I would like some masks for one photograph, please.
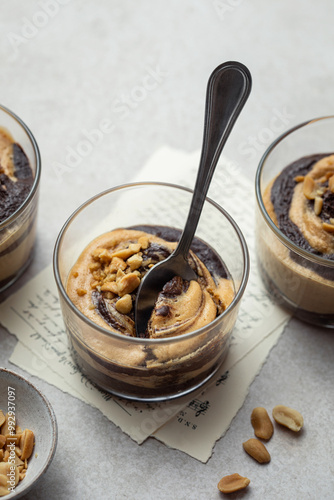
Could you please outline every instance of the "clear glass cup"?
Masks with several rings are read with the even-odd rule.
[[[8,130],[15,140],[23,149],[30,163],[34,178],[33,184],[27,197],[19,208],[10,216],[0,224],[0,293],[11,285],[18,279],[28,266],[32,260],[36,231],[36,222],[39,184],[41,171],[41,160],[38,146],[34,137],[29,129],[21,119],[5,107],[0,106],[0,126]]]
[[[305,122],[289,130],[278,138],[267,150],[261,160],[256,175],[256,190],[257,202],[256,225],[257,259],[263,281],[271,295],[282,305],[300,319],[313,324],[334,328],[334,261],[313,254],[299,247],[283,234],[274,223],[266,211],[263,200],[263,194],[270,181],[276,177],[284,168],[294,161],[306,156],[316,154],[331,154],[334,150],[334,116],[327,116]]]
[[[83,372],[99,386],[113,394],[132,399],[144,401],[157,401],[170,399],[186,394],[204,384],[219,368],[227,354],[231,332],[236,320],[241,298],[246,286],[249,270],[248,252],[244,238],[238,227],[229,215],[213,201],[206,199],[196,235],[210,245],[224,262],[234,283],[235,296],[229,307],[210,324],[196,331],[176,337],[159,339],[147,339],[128,337],[105,329],[92,322],[79,311],[68,298],[66,291],[66,282],[70,271],[83,249],[96,237],[115,228],[136,226],[145,224],[183,228],[191,201],[192,191],[175,185],[158,183],[135,183],[114,188],[97,195],[79,208],[64,225],[56,242],[54,254],[54,270],[64,320],[74,359]],[[92,347],[92,341],[99,344],[99,349]]]

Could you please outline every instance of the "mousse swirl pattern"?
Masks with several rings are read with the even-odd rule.
[[[71,270],[67,283],[67,293],[74,305],[87,317],[100,326],[127,336],[135,337],[134,303],[137,290],[141,280],[148,270],[158,262],[169,256],[176,246],[176,241],[169,241],[176,235],[167,228],[156,228],[155,232],[164,235],[167,239],[144,230],[132,229],[116,229],[94,239],[84,250]],[[186,281],[179,277],[175,277],[165,285],[158,297],[147,328],[146,337],[155,339],[177,336],[196,330],[210,323],[229,306],[234,296],[233,285],[220,261],[215,264],[213,251],[201,241],[197,240],[198,253],[203,256],[204,260],[209,260],[210,271],[194,251],[189,252],[189,263],[198,276],[197,281]]]
[[[329,260],[334,260],[334,154],[318,154],[301,158],[286,167],[268,186],[263,197],[265,207],[271,219],[288,238],[300,248],[313,254]],[[315,271],[317,266],[313,266]]]

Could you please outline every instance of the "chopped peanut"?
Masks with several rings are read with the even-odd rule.
[[[9,414],[6,414],[5,421],[1,416],[0,420],[0,477],[0,497],[7,495],[11,492],[13,487],[17,485],[19,481],[23,480],[26,474],[28,465],[28,459],[32,453],[34,445],[34,433],[28,429],[22,430],[19,426],[15,426],[16,434],[11,434],[12,424],[9,428]],[[0,416],[4,414],[0,409]]]
[[[323,204],[323,200],[320,196],[316,196],[315,198],[314,207],[314,211],[316,215],[320,215],[320,214],[322,210]]]
[[[101,268],[101,264],[98,262],[94,262],[89,265],[89,270],[92,272],[99,270]]]
[[[145,236],[143,236],[138,239],[138,243],[140,244],[142,250],[143,249],[147,249],[149,245],[149,241],[147,237]]]
[[[334,174],[332,174],[328,181],[328,186],[330,191],[333,192],[334,192]]]
[[[103,248],[96,248],[93,253],[93,257],[95,260],[99,260],[106,263],[106,262],[110,262],[112,259],[112,255],[107,249]]]
[[[304,179],[303,190],[305,197],[311,200],[311,199],[315,199],[316,193],[316,184],[314,180],[310,175],[306,175]]]
[[[118,285],[116,281],[110,281],[112,282],[107,282],[102,285],[101,287],[101,291],[104,292],[111,292],[117,295],[119,294],[118,291]]]
[[[127,263],[132,271],[138,269],[142,264],[143,260],[142,256],[139,253],[135,254],[127,259]]]
[[[125,274],[121,269],[119,269],[116,274],[116,281],[120,280]]]
[[[119,269],[121,270],[125,270],[127,266],[126,262],[121,258],[119,257],[113,257],[110,265],[108,269],[109,272],[112,273],[116,273]]]
[[[27,429],[25,429],[21,436],[21,440],[20,444],[22,452],[21,455],[21,459],[24,460],[30,458],[34,445],[34,434],[31,430]]]
[[[123,314],[127,314],[131,311],[132,307],[132,301],[131,296],[130,294],[126,294],[118,300],[115,305],[117,311]]]
[[[334,226],[333,224],[329,224],[325,222],[323,222],[322,226],[325,231],[332,233],[334,233]]]
[[[132,292],[138,287],[140,283],[140,279],[136,273],[132,272],[122,277],[118,282],[118,293],[120,297],[121,297],[126,294],[130,294]]]
[[[112,254],[113,257],[118,257],[124,260],[125,260],[131,256],[132,255],[139,252],[141,247],[139,243],[132,243],[127,248],[114,251]]]

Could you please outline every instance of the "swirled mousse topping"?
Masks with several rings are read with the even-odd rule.
[[[33,182],[33,174],[28,159],[20,145],[16,143],[10,133],[5,129],[0,126],[0,223],[12,215],[22,204],[27,197],[31,189]]]
[[[135,336],[134,307],[136,294],[141,280],[150,268],[170,255],[177,244],[152,233],[133,229],[117,229],[100,236],[92,241],[82,253],[70,273],[67,283],[67,294],[76,307],[91,320],[102,327],[130,336]],[[145,334],[146,338],[163,338],[181,335],[195,330],[213,321],[232,302],[234,295],[233,284],[220,260],[215,267],[215,271],[211,274],[205,265],[194,252],[189,251],[189,263],[198,276],[197,280],[187,281],[178,276],[166,283],[158,297]],[[196,244],[202,247],[203,256],[214,255],[213,250],[198,239]],[[160,227],[158,233],[163,234],[164,230]]]
[[[328,155],[321,154],[304,157],[287,166],[276,179],[271,182],[266,191],[263,198],[266,209],[272,220],[289,239],[301,248],[330,260],[334,260],[334,154]]]

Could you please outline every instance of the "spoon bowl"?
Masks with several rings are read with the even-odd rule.
[[[178,244],[173,253],[165,260],[156,264],[145,276],[142,280],[138,290],[135,306],[135,313],[136,333],[137,337],[145,337],[148,322],[158,295],[166,283],[171,280],[174,276],[178,276],[187,281],[197,280],[197,276],[188,263],[188,254],[198,223],[206,196],[219,158],[226,141],[250,93],[251,87],[251,76],[248,69],[242,64],[237,62],[226,62],[217,67],[210,76],[207,87],[204,132],[201,157],[194,191],[185,227]]]

